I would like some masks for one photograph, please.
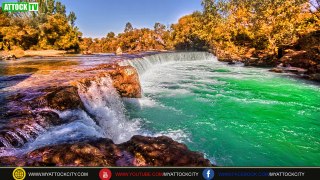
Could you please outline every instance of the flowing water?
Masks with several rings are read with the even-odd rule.
[[[128,140],[134,135],[160,136],[165,135],[185,144],[192,150],[202,152],[215,164],[222,166],[320,166],[320,121],[320,85],[293,78],[287,74],[280,74],[270,73],[267,69],[243,67],[241,64],[230,66],[217,61],[212,54],[200,52],[191,52],[187,53],[165,53],[147,56],[140,59],[121,61],[122,65],[132,64],[138,71],[143,91],[143,99],[121,99],[108,77],[98,77],[88,84],[78,83],[78,92],[85,107],[84,109],[69,110],[61,112],[53,109],[45,108],[41,110],[57,112],[62,120],[60,125],[44,127],[33,121],[13,129],[0,131],[4,136],[0,136],[0,156],[18,155],[23,154],[44,146],[81,141],[86,139],[104,137],[110,138],[117,144]],[[106,59],[102,57],[94,57],[89,61],[80,60],[81,66],[89,66],[110,61],[115,57],[111,56]],[[33,86],[22,80],[20,81],[25,83],[5,85],[2,91],[9,91],[18,87]],[[9,78],[21,77],[29,78],[20,73]]]
[[[222,166],[320,166],[320,86],[306,81],[293,78],[288,75],[281,75],[270,72],[266,69],[243,67],[239,65],[231,66],[217,61],[215,57],[206,53],[175,53],[177,54],[156,55],[128,62],[138,69],[144,94],[143,98],[137,102],[129,101],[127,109],[129,118],[142,121],[142,128],[154,134],[168,134],[172,136],[180,136],[181,140],[190,148],[202,152],[216,164]]]

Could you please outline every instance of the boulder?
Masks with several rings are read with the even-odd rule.
[[[309,76],[311,80],[318,81],[320,82],[320,73],[314,73],[316,74],[312,74]]]
[[[271,72],[282,73],[284,72],[283,68],[277,67],[275,68],[273,68],[270,70]]]
[[[278,67],[273,68],[269,71],[279,73],[287,72],[301,75],[305,74],[307,71],[306,69],[295,67],[287,66],[289,67],[282,67],[278,66]]]
[[[229,63],[228,61],[228,65],[232,65],[236,64],[234,61],[230,61]]]
[[[121,97],[134,98],[141,98],[142,94],[141,93],[141,88],[138,74],[136,70],[136,69],[131,66],[117,66],[114,70],[110,72],[110,75],[113,81],[113,85],[117,90]]]
[[[113,86],[117,91],[121,97],[134,98],[140,98],[141,96],[141,87],[140,83],[139,76],[135,68],[131,66],[121,66],[117,64],[104,64],[84,71],[102,71],[104,72],[98,75],[97,75],[93,78],[85,78],[81,80],[81,83],[89,84],[86,86],[89,86],[91,81],[92,81],[96,78],[99,78],[99,76],[108,76],[112,79],[113,85]]]
[[[62,86],[58,87],[49,87],[44,90],[45,95],[43,95],[36,99],[32,101],[31,100],[30,106],[34,108],[49,107],[53,109],[59,110],[62,111],[66,110],[71,109],[83,108],[84,107],[80,97],[78,93],[77,87],[73,86]]]
[[[290,66],[297,67],[304,69],[306,69],[310,72],[308,73],[313,73],[317,72],[317,67],[318,63],[317,60],[313,59],[316,58],[310,54],[306,51],[303,50],[297,51],[292,50],[287,52],[280,60],[283,64],[285,64],[290,67]],[[297,70],[292,70],[295,71]]]
[[[33,151],[21,157],[0,157],[0,165],[3,166],[130,166],[168,166],[203,167],[213,166],[212,165],[209,160],[204,158],[203,154],[191,151],[183,144],[177,142],[168,137],[163,136],[157,137],[134,136],[128,141],[121,144],[114,144],[112,140],[104,138],[92,140],[88,140],[81,142],[44,147]]]
[[[272,56],[265,55],[267,56],[259,57],[253,57],[246,59],[245,58],[244,64],[245,66],[249,66],[264,67],[271,67],[276,65],[276,61],[274,60]]]
[[[287,72],[289,72],[297,74],[303,74],[307,72],[307,70],[303,68],[293,67],[286,67],[283,69]]]

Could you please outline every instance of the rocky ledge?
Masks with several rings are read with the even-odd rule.
[[[97,67],[76,72],[83,75],[79,77],[69,77],[68,81],[63,83],[59,86],[58,84],[37,88],[34,86],[32,90],[28,89],[22,92],[7,97],[5,106],[1,108],[5,112],[1,112],[0,119],[4,124],[0,128],[0,147],[22,147],[28,140],[36,138],[42,133],[51,127],[62,124],[63,122],[57,113],[51,109],[62,111],[76,109],[85,109],[78,92],[78,85],[82,84],[89,87],[91,82],[97,79],[108,76],[110,77],[116,90],[121,97],[137,98],[141,97],[141,88],[137,72],[132,66],[120,66],[116,64],[104,64]]]
[[[112,140],[106,139],[87,140],[87,141],[70,144],[64,144],[53,146],[45,147],[38,149],[20,157],[9,156],[0,158],[0,165],[3,166],[190,166],[194,167],[198,166],[202,167],[211,166],[210,161],[204,158],[203,155],[197,152],[190,151],[185,145],[172,140],[172,139],[164,136],[158,137],[133,136],[130,141],[120,144],[114,144]]]
[[[246,52],[239,54],[239,53],[223,51],[224,50],[215,50],[213,53],[217,56],[220,61],[228,62],[229,64],[233,64],[238,61],[244,63],[245,66],[267,67],[274,68],[270,70],[277,73],[292,73],[296,74],[300,77],[320,82],[320,30],[307,34],[303,35],[298,41],[292,44],[279,46],[277,53],[271,53],[264,50],[257,50],[253,48],[247,48]]]

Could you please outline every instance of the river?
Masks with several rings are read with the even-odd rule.
[[[182,53],[164,53],[149,55],[133,59],[121,60],[121,57],[117,57],[122,65],[133,65],[138,71],[143,92],[143,97],[139,99],[122,99],[112,85],[111,79],[106,77],[96,79],[87,87],[83,87],[78,83],[78,93],[86,109],[80,109],[61,111],[53,110],[63,119],[63,124],[43,129],[38,124],[28,125],[28,131],[16,130],[2,132],[8,134],[23,146],[15,148],[4,138],[0,139],[3,146],[0,152],[0,156],[23,154],[44,146],[81,141],[93,138],[106,137],[111,139],[116,143],[121,143],[127,141],[134,135],[160,136],[165,135],[185,144],[192,150],[202,152],[213,163],[219,166],[320,166],[320,88],[319,84],[297,78],[289,74],[278,74],[270,72],[264,68],[245,67],[241,64],[230,65],[217,61],[216,57],[211,54],[203,52],[186,52]],[[2,90],[3,94],[17,90],[29,93],[26,89],[34,89],[35,85],[42,86],[49,81],[63,83],[65,79],[70,79],[65,71],[71,68],[78,68],[82,69],[106,62],[111,62],[114,57],[110,55],[106,58],[102,55],[90,59],[73,57],[71,65],[67,64],[62,70],[48,68],[42,69],[35,66],[39,72],[27,75],[20,74],[13,75],[16,71],[2,75]],[[21,76],[26,77],[8,84],[8,79]],[[33,131],[38,137],[30,137],[29,131]],[[19,69],[19,73],[30,73]],[[79,76],[75,70],[72,76]],[[26,138],[27,143],[23,144]],[[50,74],[54,70],[54,75]]]

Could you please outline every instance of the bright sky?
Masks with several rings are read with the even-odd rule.
[[[111,31],[118,33],[123,32],[126,23],[131,22],[134,28],[140,28],[142,27],[153,28],[156,21],[166,25],[176,23],[181,16],[189,14],[197,10],[201,10],[201,0],[60,0],[67,8],[67,12],[74,11],[77,17],[76,24],[85,37],[96,37],[100,38],[106,36],[107,33]],[[0,0],[0,5],[3,2],[14,2],[17,0]]]
[[[74,11],[77,16],[76,24],[80,29],[85,37],[104,37],[108,32],[112,31],[116,33],[119,33],[123,31],[126,23],[131,22],[134,28],[139,28],[144,27],[153,28],[155,22],[159,22],[168,25],[177,22],[180,17],[202,9],[201,4],[201,0],[61,0],[62,3],[66,5],[68,11]]]

